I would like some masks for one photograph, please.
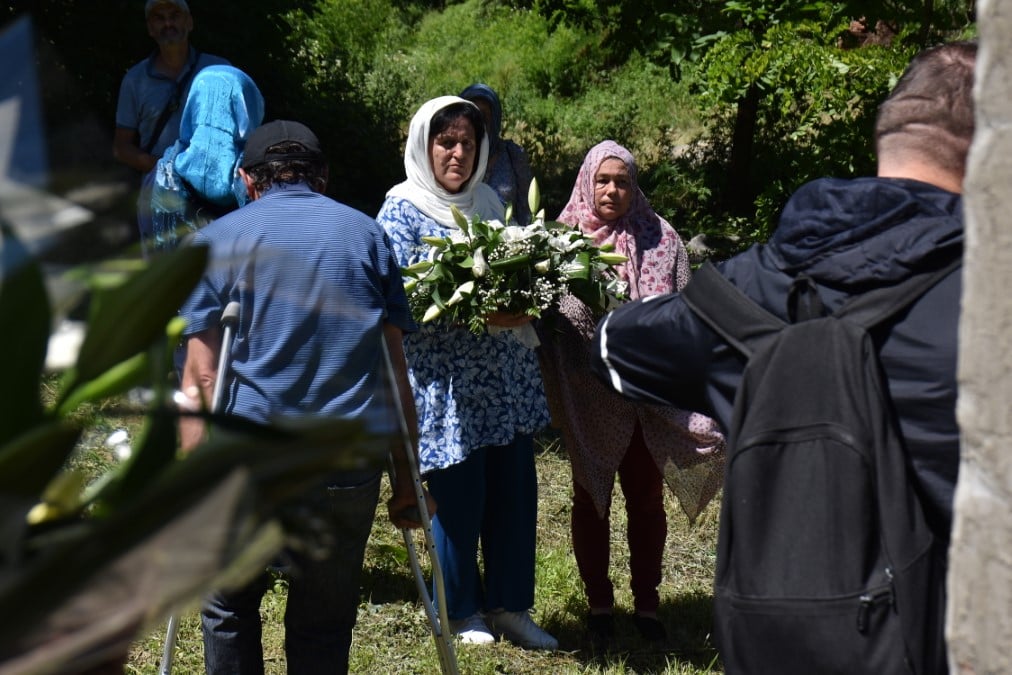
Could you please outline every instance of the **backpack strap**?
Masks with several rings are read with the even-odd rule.
[[[859,325],[867,330],[886,321],[906,308],[919,298],[931,288],[962,265],[961,249],[956,258],[939,268],[914,275],[892,286],[879,288],[861,294],[845,302],[833,315]]]
[[[759,305],[717,271],[716,267],[707,260],[694,274],[690,281],[681,292],[681,296],[692,311],[712,329],[744,356],[750,357],[755,348],[786,326],[785,322]],[[954,259],[935,270],[914,275],[892,286],[880,288],[858,295],[845,302],[833,315],[869,329],[886,321],[910,305],[935,285],[962,265],[961,249]],[[814,318],[811,314],[820,315],[818,309],[813,307],[798,318]]]
[[[772,337],[785,327],[786,323],[756,303],[717,271],[716,267],[707,260],[693,275],[690,281],[681,291],[681,296],[692,311],[703,321],[742,354],[748,358],[761,342]]]

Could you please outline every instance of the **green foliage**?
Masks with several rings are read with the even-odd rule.
[[[699,127],[686,86],[671,79],[668,70],[635,53],[620,65],[609,65],[610,56],[599,35],[565,21],[553,21],[537,13],[469,0],[429,14],[419,23],[415,39],[380,60],[376,72],[409,72],[412,82],[403,92],[405,122],[422,102],[440,94],[456,93],[472,82],[483,81],[498,91],[503,105],[503,136],[518,142],[528,153],[543,190],[545,208],[550,217],[556,215],[569,197],[575,175],[587,149],[607,137],[629,146],[643,165],[669,155],[674,147],[690,140]],[[446,54],[460,54],[448,61]],[[470,51],[459,45],[475,45]]]
[[[803,183],[826,174],[844,177],[874,173],[872,136],[875,111],[914,52],[914,48],[901,45],[844,49],[838,38],[848,24],[836,17],[832,3],[825,4],[812,20],[782,21],[758,4],[750,5],[747,20],[767,23],[762,31],[741,29],[718,38],[707,52],[692,82],[700,110],[706,111],[706,131],[690,151],[675,161],[669,170],[686,180],[679,193],[663,195],[675,200],[679,220],[689,223],[682,236],[703,233],[713,238],[724,254],[768,237],[788,196]]]
[[[427,14],[418,26],[415,41],[404,55],[408,63],[421,77],[410,91],[409,99],[413,99],[412,111],[425,100],[438,95],[455,94],[474,81],[494,82],[503,103],[504,117],[507,121],[517,109],[519,100],[534,93],[544,97],[569,97],[588,85],[586,75],[603,61],[595,36],[563,24],[554,27],[535,13],[485,5],[479,0],[467,0],[441,11]]]
[[[403,70],[377,67],[388,46],[402,44],[405,40],[413,15],[397,8],[388,0],[316,0],[309,9],[294,9],[284,14],[284,22],[291,27],[283,41],[290,81],[286,93],[293,117],[309,125],[319,136],[330,162],[329,193],[342,201],[371,214],[375,214],[388,187],[402,179],[399,130],[404,111],[403,94],[411,75]]]
[[[0,343],[11,351],[1,395],[6,412],[0,430],[0,605],[19,609],[0,614],[0,664],[23,658],[19,672],[83,672],[105,659],[125,658],[127,637],[153,618],[164,616],[178,603],[193,601],[210,586],[240,581],[259,571],[281,546],[283,533],[301,543],[315,543],[312,515],[287,509],[290,503],[335,470],[383,466],[391,439],[367,432],[362,421],[331,419],[259,425],[197,412],[213,425],[210,439],[184,458],[177,457],[176,426],[179,417],[168,391],[168,366],[178,333],[171,319],[205,270],[207,247],[182,247],[114,280],[95,276],[88,329],[76,361],[44,403],[40,393],[51,386],[51,378],[42,373],[51,320],[42,269],[4,221],[0,220],[0,315],[5,325],[19,324]],[[71,460],[92,416],[81,411],[123,394],[138,383],[151,386],[156,396],[130,458],[85,488],[86,478]],[[183,562],[196,545],[201,551],[194,562]],[[109,598],[131,598],[131,602],[110,602]]]
[[[401,146],[408,118],[423,101],[483,80],[500,93],[504,107],[504,135],[524,146],[541,181],[549,214],[562,207],[584,152],[599,140],[612,137],[634,151],[644,176],[676,175],[689,184],[683,187],[655,183],[664,194],[648,195],[670,213],[708,213],[723,219],[747,217],[733,191],[713,180],[727,174],[726,162],[752,152],[735,140],[734,133],[749,135],[736,118],[734,94],[745,96],[755,84],[760,100],[772,90],[785,92],[755,124],[760,128],[791,99],[819,95],[806,88],[826,83],[826,59],[804,52],[812,44],[820,52],[859,45],[864,38],[846,32],[850,20],[865,16],[867,28],[881,25],[899,41],[868,57],[869,61],[886,55],[880,70],[895,73],[895,64],[920,45],[972,32],[973,0],[922,0],[915,2],[856,0],[648,0],[620,3],[603,0],[466,0],[451,3],[404,0],[255,0],[245,4],[240,17],[232,3],[194,5],[195,45],[225,57],[251,74],[266,96],[267,118],[290,117],[305,121],[317,132],[331,156],[330,194],[369,213],[376,213],[388,187],[403,178]],[[47,120],[75,129],[85,116],[97,116],[97,126],[109,135],[121,73],[152,50],[140,7],[130,0],[111,0],[98,7],[69,0],[16,0],[0,10],[0,19],[31,11],[43,44],[40,52]],[[861,130],[845,124],[846,95],[882,94],[874,85],[850,86],[821,105],[803,104],[811,114],[789,111],[777,128],[786,129],[793,147],[799,134],[811,138],[809,152],[837,158],[840,147],[817,148],[832,137],[859,149],[853,167],[866,166]],[[112,162],[102,142],[53,144],[52,164],[82,160]],[[697,134],[699,113],[709,119],[704,155],[715,163],[722,152],[725,169],[689,165],[681,147]],[[843,135],[809,133],[827,114]],[[741,201],[753,203],[765,185],[745,185]],[[799,65],[817,67],[810,77],[783,67],[797,56]],[[684,81],[700,83],[698,104],[687,97]],[[788,190],[793,180],[786,169],[770,174]],[[772,132],[756,137],[753,147],[779,137]],[[116,34],[116,42],[94,41],[95,34]],[[688,205],[670,201],[679,193],[693,197]],[[761,198],[767,211],[776,211],[776,199]],[[782,73],[794,80],[778,85],[773,82]],[[849,57],[836,55],[835,59],[852,69]],[[677,150],[682,159],[663,167]],[[797,113],[799,129],[788,129]]]
[[[26,248],[16,239],[5,221],[0,220],[0,242],[4,242],[0,251],[0,269],[9,271],[5,278],[0,278],[0,315],[17,321],[17,329],[0,331],[0,353],[14,356],[13,373],[9,373],[0,389],[0,446],[16,438],[40,422],[43,416],[37,377],[31,377],[40,373],[44,362],[49,331],[50,312],[47,293],[37,264],[31,259]]]

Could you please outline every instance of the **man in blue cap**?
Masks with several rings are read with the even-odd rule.
[[[417,439],[417,420],[403,352],[403,332],[415,330],[398,266],[384,230],[372,218],[323,195],[327,180],[327,165],[314,132],[296,121],[276,120],[260,127],[249,136],[240,172],[252,202],[195,232],[192,244],[210,246],[208,270],[179,313],[187,320],[182,392],[195,403],[210,399],[217,377],[227,377],[227,398],[221,409],[228,414],[257,422],[317,416],[362,418],[373,431],[392,432],[383,346],[385,342],[409,433]],[[282,562],[290,573],[285,616],[287,671],[294,674],[345,673],[358,604],[360,571],[379,496],[380,471],[368,467],[320,477],[321,486],[302,497],[326,525],[331,541],[323,557],[286,549]],[[244,587],[212,595],[202,609],[206,670],[211,675],[263,673],[260,603],[272,580],[267,572]],[[396,443],[392,450],[396,481],[387,509],[396,527],[418,527],[417,517],[405,512],[416,503],[406,447]],[[226,374],[217,372],[221,309],[232,301],[240,305],[231,365]],[[180,423],[183,450],[193,449],[204,437],[203,419],[185,416]]]

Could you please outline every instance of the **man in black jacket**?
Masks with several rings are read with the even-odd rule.
[[[917,55],[879,110],[875,133],[878,176],[848,180],[824,178],[802,186],[788,201],[772,239],[717,266],[723,275],[769,311],[787,321],[787,294],[792,278],[803,272],[815,281],[828,311],[834,311],[848,298],[877,287],[888,286],[960,254],[963,239],[962,188],[967,154],[974,131],[973,88],[976,43],[960,42],[934,47]],[[930,526],[940,541],[948,541],[959,458],[959,433],[955,417],[957,344],[962,272],[958,269],[926,293],[895,321],[873,331],[903,439],[911,460]],[[626,304],[601,321],[594,339],[593,369],[619,392],[636,400],[677,405],[716,417],[727,430],[744,365],[743,358],[696,317],[677,293]]]

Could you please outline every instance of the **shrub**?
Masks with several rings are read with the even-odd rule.
[[[844,49],[836,38],[846,25],[808,20],[778,23],[757,34],[743,29],[720,38],[708,51],[693,82],[699,108],[705,116],[705,132],[690,150],[657,171],[659,175],[681,175],[683,184],[678,190],[661,190],[659,202],[676,212],[685,236],[703,233],[715,239],[720,253],[727,254],[768,237],[788,196],[802,184],[817,177],[866,175],[874,172],[872,134],[876,109],[915,50],[901,45]],[[754,104],[754,127],[744,139],[733,137],[742,113]],[[733,171],[734,164],[745,161],[746,171]]]

